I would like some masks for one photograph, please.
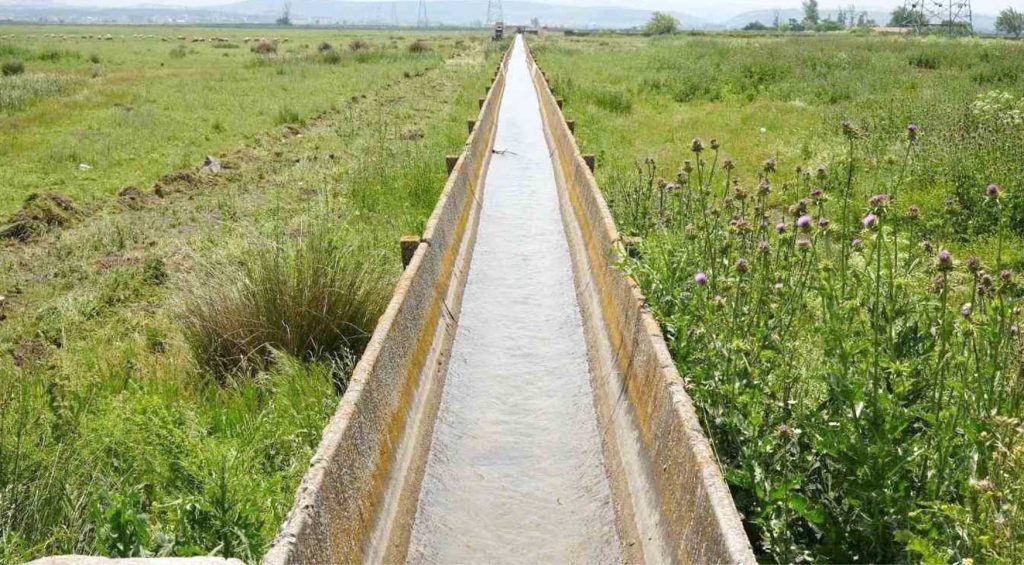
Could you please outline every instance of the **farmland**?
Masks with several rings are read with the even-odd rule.
[[[24,228],[7,233],[0,254],[0,563],[71,552],[113,555],[186,555],[215,553],[257,560],[277,530],[343,388],[359,340],[365,340],[400,270],[397,238],[420,230],[445,180],[443,156],[464,144],[466,117],[472,115],[500,51],[469,35],[270,30],[16,27],[2,27],[0,53],[23,60],[25,73],[4,79],[3,89],[33,81],[58,84],[5,100],[0,116],[1,216],[5,228],[27,219]],[[360,327],[335,336],[351,348],[262,336],[264,345],[231,358],[239,349],[202,349],[203,337],[212,331],[249,332],[245,322],[274,315],[268,308],[252,313],[252,290],[274,285],[281,323],[293,327],[303,293],[303,274],[348,285],[355,304],[335,307]],[[262,34],[277,53],[252,52]],[[218,160],[219,170],[199,171],[208,154]],[[240,323],[230,331],[215,323]]]
[[[357,358],[401,271],[397,238],[421,232],[445,181],[444,155],[457,152],[505,44],[472,33],[219,28],[0,26],[0,62],[18,61],[0,87],[0,563],[70,552],[121,556],[218,554],[258,561],[280,525]],[[564,104],[582,151],[596,155],[596,176],[632,252],[622,265],[640,284],[701,418],[758,558],[767,562],[1019,562],[1024,560],[1024,431],[1020,419],[1024,388],[1019,330],[1024,260],[1024,44],[1002,40],[878,37],[846,33],[530,37],[530,46]]]
[[[623,265],[635,275],[665,331],[679,371],[686,379],[758,554],[770,561],[1020,561],[1021,503],[1019,285],[1024,167],[1024,131],[1021,120],[1024,68],[1021,45],[1000,41],[811,36],[796,37],[549,38],[533,46],[576,128],[582,150],[597,155],[597,177],[625,234],[638,237],[636,258]]]

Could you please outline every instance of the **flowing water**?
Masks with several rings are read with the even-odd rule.
[[[569,249],[560,214],[553,165],[544,136],[538,97],[529,72],[522,39],[517,36],[508,66],[506,87],[501,101],[493,153],[486,178],[477,235],[411,533],[407,560],[420,563],[456,563],[619,562],[623,559],[595,410],[583,325],[575,291]]]

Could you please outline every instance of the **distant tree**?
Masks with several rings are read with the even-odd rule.
[[[1017,11],[1013,8],[1007,8],[1001,11],[995,22],[995,29],[998,31],[1008,35],[1012,35],[1019,38],[1024,32],[1024,12]]]
[[[286,0],[284,4],[282,16],[276,20],[277,25],[288,26],[292,25],[290,14],[291,8],[291,4],[290,0]]]
[[[922,12],[905,7],[898,7],[892,11],[889,26],[896,27],[918,27],[926,25],[926,19]]]
[[[746,31],[764,31],[769,29],[767,26],[758,21],[747,23],[742,29]]]
[[[837,13],[837,21],[842,27],[846,27],[846,23],[847,18],[845,10],[840,6]]]
[[[787,24],[783,26],[784,31],[800,32],[805,31],[805,27],[802,22],[794,18],[790,18]]]
[[[829,19],[825,19],[818,24],[815,28],[816,31],[822,32],[826,32],[841,31],[846,27],[842,23]]]
[[[802,4],[804,13],[804,22],[812,26],[816,26],[820,20],[820,14],[817,0],[804,0]]]
[[[668,14],[661,12],[654,12],[650,21],[643,27],[643,33],[648,36],[659,35],[663,35],[675,33],[679,27],[679,22],[675,18]]]

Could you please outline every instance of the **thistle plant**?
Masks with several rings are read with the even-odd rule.
[[[722,144],[695,139],[674,183],[660,184],[653,159],[638,167],[634,195],[614,208],[636,234],[646,236],[643,256],[623,266],[640,281],[660,321],[740,509],[751,526],[757,551],[766,559],[788,562],[805,560],[892,562],[928,558],[1022,560],[1024,556],[1022,505],[1024,489],[1024,430],[1017,419],[1024,394],[1019,335],[1021,288],[1003,260],[1001,190],[997,185],[977,187],[1000,218],[994,263],[955,255],[923,225],[921,207],[903,200],[903,188],[923,132],[911,124],[900,142],[893,175],[884,191],[862,201],[856,196],[863,132],[846,121],[839,128],[846,149],[840,175],[827,175],[827,167],[798,167],[796,189],[806,191],[803,197],[787,203],[774,191],[780,166],[774,157],[763,163],[749,182],[738,177],[733,159],[720,159]]]

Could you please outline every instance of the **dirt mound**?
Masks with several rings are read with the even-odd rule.
[[[79,211],[69,197],[53,192],[45,192],[28,195],[21,209],[9,217],[5,225],[0,225],[0,238],[25,241],[41,233],[50,228],[59,228],[67,226],[80,217]]]
[[[153,188],[154,192],[157,196],[161,197],[174,192],[183,191],[194,188],[199,184],[199,180],[195,174],[186,170],[181,170],[163,176],[155,183]]]

